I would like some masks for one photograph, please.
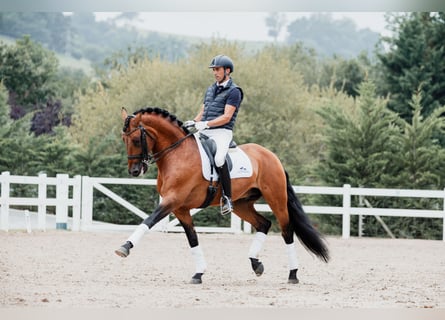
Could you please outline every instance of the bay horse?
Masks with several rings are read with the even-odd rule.
[[[155,163],[158,169],[157,189],[162,198],[160,203],[151,214],[138,226],[125,243],[114,252],[121,257],[127,257],[130,253],[130,249],[136,246],[146,231],[172,212],[180,222],[185,232],[195,265],[195,273],[192,277],[191,283],[197,284],[202,283],[202,276],[206,269],[206,263],[202,249],[199,245],[198,238],[190,212],[191,208],[200,208],[206,201],[209,182],[203,176],[201,168],[202,164],[197,142],[193,135],[174,115],[165,110],[156,107],[138,110],[129,116],[124,107],[121,113],[124,123],[122,137],[126,147],[128,162],[128,172],[133,176],[140,176],[147,172],[149,165]],[[276,155],[258,144],[250,143],[238,145],[248,156],[252,164],[252,176],[232,179],[232,197],[234,204],[234,213],[249,223],[256,231],[248,253],[252,269],[258,277],[264,272],[264,266],[258,257],[272,222],[255,210],[254,203],[262,197],[270,207],[280,227],[287,251],[289,268],[288,283],[299,283],[297,275],[298,263],[293,236],[294,232],[305,248],[327,263],[329,259],[328,249],[322,236],[312,225],[293,189],[287,173]],[[208,205],[218,206],[222,188],[218,188],[215,197]]]

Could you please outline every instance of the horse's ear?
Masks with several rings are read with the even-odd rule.
[[[128,117],[128,113],[125,107],[122,107],[121,112],[121,114],[122,120],[126,121],[124,120]]]

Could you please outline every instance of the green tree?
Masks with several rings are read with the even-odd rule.
[[[434,137],[437,132],[443,132],[445,125],[444,115],[445,107],[436,109],[429,117],[423,117],[421,113],[420,94],[414,95],[411,102],[413,116],[411,122],[407,122],[388,109],[385,101],[375,97],[375,86],[368,81],[361,84],[355,112],[346,111],[341,105],[328,105],[321,109],[320,114],[325,122],[325,155],[314,170],[319,180],[329,185],[338,186],[347,183],[355,187],[382,187],[424,189],[443,189],[444,183],[442,165],[445,160],[445,151]],[[441,220],[435,219],[384,217],[383,219],[396,236],[403,237],[438,239],[441,235]],[[443,204],[433,199],[415,199],[366,197],[373,207],[398,208],[414,208],[435,209]],[[339,216],[317,216],[320,226],[328,233],[340,234],[341,230],[341,221]],[[386,233],[378,221],[372,216],[366,216],[364,220],[366,234],[370,236],[386,236]],[[319,197],[326,203],[341,206],[341,198]],[[352,232],[356,232],[357,218],[353,217]],[[358,199],[353,198],[354,206],[358,206]]]
[[[323,132],[324,152],[320,161],[314,168],[314,174],[317,180],[324,185],[333,186],[341,186],[346,183],[354,187],[376,187],[380,185],[382,178],[388,171],[394,160],[394,155],[398,149],[397,138],[400,134],[400,130],[396,125],[398,118],[396,114],[387,109],[385,100],[380,99],[375,96],[375,86],[372,82],[366,81],[359,86],[359,96],[353,110],[347,110],[343,106],[328,101],[318,112],[324,121],[325,125]],[[321,229],[328,233],[341,234],[341,216],[320,215],[317,219]],[[337,197],[323,196],[320,201],[341,207],[341,199]]]
[[[377,55],[382,64],[383,70],[381,74],[383,78],[383,93],[391,94],[388,107],[399,114],[405,119],[410,120],[413,111],[410,107],[412,93],[420,87],[422,92],[422,113],[426,115],[430,114],[437,108],[445,104],[445,53],[443,42],[445,35],[445,13],[416,12],[393,16],[391,23],[395,36],[383,38],[383,42],[388,46],[389,50]]]
[[[382,180],[381,186],[386,187],[410,189],[434,189],[442,190],[445,186],[445,174],[443,170],[443,163],[445,163],[445,150],[435,138],[438,132],[445,132],[445,119],[443,115],[445,111],[445,107],[437,108],[428,116],[422,116],[421,93],[413,94],[410,104],[413,116],[409,122],[400,118],[399,124],[402,130],[402,134],[399,138],[397,158],[393,163],[393,168]],[[442,219],[403,217],[385,217],[385,221],[395,235],[399,237],[441,239],[442,235]],[[401,208],[411,208],[436,210],[444,205],[440,199],[405,199],[401,198],[391,199],[376,198],[371,200],[374,206]],[[385,235],[381,227],[374,219],[366,218],[366,226],[368,233],[379,235]]]
[[[395,170],[387,179],[383,181],[383,185],[401,188],[432,189],[443,189],[445,185],[443,166],[445,162],[445,149],[441,147],[435,136],[445,132],[445,107],[441,107],[434,110],[430,115],[426,116],[422,115],[422,94],[418,92],[412,96],[410,104],[412,111],[412,117],[410,121],[406,121],[401,119],[399,123],[403,133],[400,137],[399,143],[400,149],[398,153],[399,157],[395,163],[397,166]]]
[[[329,185],[340,186],[346,183],[355,186],[375,187],[380,183],[382,175],[386,172],[386,168],[390,166],[397,147],[395,139],[399,134],[399,129],[396,125],[397,115],[386,109],[386,102],[375,97],[375,85],[368,81],[361,83],[359,89],[360,97],[357,102],[356,110],[352,113],[345,113],[341,106],[329,105],[319,111],[325,123],[325,141],[326,153],[325,157],[317,169],[318,177]]]
[[[43,44],[48,48],[61,53],[65,52],[66,47],[67,35],[69,24],[69,18],[64,16],[62,12],[0,12],[0,34],[3,34],[13,38],[20,38],[24,35],[28,35],[34,40]]]
[[[14,101],[16,105],[20,105],[30,110],[32,105],[45,102],[48,97],[54,94],[51,90],[50,85],[57,71],[58,65],[58,61],[54,53],[45,49],[39,44],[32,41],[28,35],[16,41],[15,45],[10,46],[0,43],[0,77],[11,95],[15,97]]]
[[[0,82],[0,128],[5,128],[9,125],[10,121],[9,111],[10,111],[9,105],[7,104],[8,96],[8,92],[1,81]]]
[[[332,84],[336,90],[345,92],[347,94],[355,98],[358,94],[358,88],[363,81],[368,79],[368,72],[371,68],[370,62],[365,52],[364,52],[356,58],[346,59],[339,56],[335,56],[329,59],[325,59],[319,63],[320,67],[319,84],[322,87],[327,87]]]
[[[312,48],[304,46],[302,42],[296,42],[296,43],[280,48],[280,51],[284,54],[286,54],[291,68],[303,76],[304,83],[310,88],[315,85],[316,86],[320,86],[320,62],[316,51]]]

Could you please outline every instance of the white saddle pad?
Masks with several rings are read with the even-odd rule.
[[[234,148],[230,148],[228,155],[230,156],[232,163],[232,168],[230,172],[231,179],[240,178],[251,177],[253,171],[251,162],[247,154],[243,150],[238,147]],[[211,176],[210,163],[208,156],[201,144],[199,137],[199,132],[194,135],[198,145],[202,163],[202,173],[204,178],[209,181]],[[214,181],[218,180],[218,175],[215,169],[212,176]]]

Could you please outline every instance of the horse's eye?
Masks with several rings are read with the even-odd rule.
[[[133,140],[132,141],[133,145],[136,147],[140,147],[140,140],[139,139],[135,140],[137,139]]]

